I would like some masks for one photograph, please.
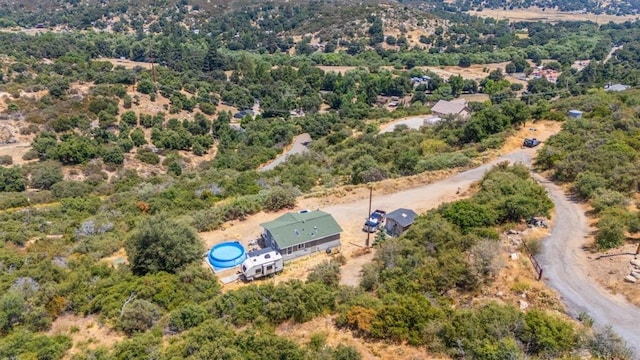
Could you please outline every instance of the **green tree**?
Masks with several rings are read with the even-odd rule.
[[[525,103],[519,100],[508,100],[501,103],[500,106],[503,114],[510,118],[511,125],[519,126],[524,125],[531,115],[529,108]]]
[[[135,112],[131,111],[125,111],[121,116],[121,122],[122,122],[130,126],[135,127],[137,124],[137,116]]]
[[[449,86],[450,84],[452,94],[454,97],[458,97],[461,93],[463,89],[464,85],[464,79],[459,75],[455,76],[450,77],[449,82]]]
[[[123,164],[124,160],[124,155],[123,150],[119,147],[118,147],[112,146],[114,147],[109,147],[104,150],[102,156],[103,159],[105,163],[109,163],[119,165]]]
[[[471,66],[472,62],[471,58],[469,56],[465,55],[463,55],[460,59],[458,65],[459,66],[464,68],[469,67]]]
[[[58,144],[49,156],[60,161],[64,164],[79,164],[94,158],[98,155],[98,146],[89,138],[74,134],[70,134],[70,135],[62,137],[62,141]]]
[[[136,147],[139,147],[147,144],[143,130],[139,128],[137,128],[131,132],[130,136],[133,143]]]
[[[25,190],[25,183],[20,168],[16,167],[8,167],[0,166],[0,192],[19,192]]]
[[[193,228],[177,221],[166,215],[159,215],[153,217],[145,218],[134,230],[126,243],[126,249],[131,265],[132,271],[137,274],[155,273],[161,271],[172,273],[197,260],[202,256],[204,249]]]
[[[558,355],[572,348],[576,340],[572,326],[568,323],[538,310],[533,310],[525,314],[525,318],[523,339],[528,345],[528,352],[534,354]]]
[[[32,188],[43,189],[50,189],[52,185],[53,185],[63,180],[63,176],[60,164],[54,161],[47,161],[34,165],[30,172],[30,185]]]
[[[155,93],[156,89],[156,88],[152,81],[148,79],[144,79],[138,82],[136,90],[141,93],[144,94],[148,94]]]

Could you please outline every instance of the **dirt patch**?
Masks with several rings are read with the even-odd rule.
[[[316,66],[316,67],[326,72],[333,72],[338,73],[344,75],[346,72],[354,70],[358,68],[359,67],[353,66],[327,66],[320,65]]]
[[[518,79],[506,73],[505,69],[508,62],[499,62],[501,63],[478,64],[471,65],[470,67],[450,66],[416,66],[415,68],[425,71],[430,71],[436,74],[446,80],[453,76],[461,76],[466,80],[472,80],[479,81],[487,77],[492,70],[500,69],[505,74],[505,78],[512,83],[519,83],[526,87],[527,83],[526,81]],[[391,66],[383,66],[382,68],[391,71],[395,69]]]
[[[599,219],[592,216],[587,218],[588,224],[591,230],[590,236],[585,239],[583,250],[579,259],[582,266],[587,276],[595,280],[604,288],[614,295],[622,295],[630,302],[636,306],[640,307],[640,284],[629,283],[624,281],[624,277],[630,274],[633,269],[630,261],[636,258],[635,254],[640,240],[637,234],[627,234],[627,242],[621,247],[601,252],[597,250],[597,246],[595,240],[597,229],[596,225]],[[584,203],[579,205],[585,214],[593,214],[593,208],[589,205]],[[635,205],[631,205],[630,210],[635,212]],[[566,185],[564,188],[567,193],[571,190]],[[640,255],[636,257],[640,259]]]
[[[128,259],[126,251],[124,248],[120,248],[119,250],[114,253],[110,256],[100,259],[100,261],[104,262],[115,268],[116,267],[123,264],[128,264]]]
[[[30,162],[37,162],[37,159],[30,161],[23,160],[23,156],[31,149],[30,143],[13,143],[15,144],[0,145],[0,156],[8,155],[12,157],[13,163],[15,165],[21,165]]]
[[[544,120],[540,121],[527,123],[517,130],[506,140],[502,150],[504,152],[509,152],[522,147],[525,138],[536,138],[542,141],[548,138],[553,134],[559,132],[562,126],[562,122]],[[542,148],[542,144],[538,146]]]
[[[638,238],[634,242],[630,242],[618,248],[601,253],[586,253],[586,260],[590,266],[586,267],[588,276],[597,280],[600,284],[614,295],[621,294],[636,306],[640,307],[640,285],[629,283],[624,281],[624,277],[630,274],[634,267],[629,262],[635,258],[635,253],[638,246]]]
[[[125,338],[111,329],[99,323],[98,317],[93,315],[85,317],[81,317],[73,314],[66,314],[58,317],[53,323],[47,335],[65,335],[70,337],[73,343],[72,347],[65,355],[62,359],[71,359],[74,355],[79,353],[86,349],[91,350],[100,347],[110,348],[118,342]]]
[[[121,66],[127,69],[133,69],[137,67],[142,67],[142,68],[147,70],[151,70],[151,63],[147,62],[141,62],[124,59],[108,58],[99,58],[98,61],[105,61],[109,62],[115,66]],[[156,66],[158,66],[157,63]]]
[[[469,14],[482,17],[490,17],[498,19],[507,19],[511,22],[526,21],[539,21],[555,23],[562,21],[592,21],[598,24],[605,24],[610,22],[619,23],[636,20],[640,17],[636,15],[619,16],[602,14],[598,15],[586,13],[563,12],[556,9],[532,7],[525,9],[515,9],[511,10],[495,9],[484,9],[481,11],[468,11]]]

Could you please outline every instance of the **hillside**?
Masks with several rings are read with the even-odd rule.
[[[605,324],[595,324],[587,311],[574,315],[531,265],[549,231],[539,224],[554,225],[554,202],[526,166],[538,152],[537,168],[581,195],[595,210],[595,252],[631,246],[638,232],[638,208],[625,200],[638,194],[637,87],[640,83],[640,22],[598,25],[592,22],[524,23],[469,16],[450,4],[397,2],[321,1],[146,1],[46,0],[38,4],[0,0],[0,283],[0,358],[93,359],[316,359],[337,360],[427,358],[633,358],[628,346]],[[251,282],[236,281],[240,268],[212,272],[209,248],[235,240],[248,252],[270,246],[287,256],[283,272]],[[375,207],[391,213],[398,207],[415,211],[417,216],[407,225],[396,211],[396,228],[366,234],[361,230],[371,190]],[[262,225],[290,212],[285,218],[303,221],[290,227],[287,246],[261,239]],[[613,287],[635,297],[638,286],[628,280]],[[542,147],[521,149],[524,137],[544,140]],[[305,217],[319,214],[325,222],[311,228]],[[584,119],[568,119],[571,109],[583,109]],[[321,234],[327,224],[340,233]],[[609,260],[607,272],[623,264]],[[523,162],[513,166],[499,160]]]

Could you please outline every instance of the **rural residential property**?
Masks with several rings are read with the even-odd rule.
[[[331,215],[319,210],[302,213],[292,212],[283,215],[269,222],[260,224],[264,231],[262,235],[265,247],[270,247],[282,254],[284,260],[290,260],[317,252],[340,247],[340,235],[343,230]]]
[[[640,359],[640,0],[593,1],[317,0],[0,0],[0,360],[15,359],[157,359],[307,360],[470,359]]]
[[[441,116],[445,116],[450,115],[457,116],[463,118],[467,118],[470,116],[471,112],[468,107],[465,99],[456,99],[451,101],[443,100],[438,101],[432,108],[431,111],[433,115]]]

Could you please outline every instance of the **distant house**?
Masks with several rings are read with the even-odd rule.
[[[387,217],[385,226],[386,232],[390,235],[395,236],[399,236],[407,230],[413,223],[417,215],[413,210],[402,208],[400,208],[387,214]]]
[[[456,99],[451,101],[441,100],[434,105],[431,110],[432,114],[440,117],[450,115],[458,116],[464,118],[469,117],[471,113],[470,109],[467,107],[466,100],[462,99]]]
[[[412,77],[410,79],[411,83],[415,86],[417,86],[421,84],[428,84],[428,83],[431,79],[430,77],[425,75],[426,76],[422,76]]]
[[[629,85],[617,84],[609,84],[605,86],[605,91],[612,91],[617,92],[624,91],[630,88],[630,86]]]
[[[269,222],[264,223],[259,225],[264,229],[262,236],[266,247],[270,247],[280,252],[285,261],[293,259],[320,251],[336,248],[340,246],[340,236],[342,229],[331,215],[318,209],[317,211],[301,212],[293,212],[285,214]]]
[[[555,84],[558,78],[561,74],[561,72],[551,69],[542,69],[538,67],[532,74],[533,79],[539,79],[544,77],[545,78],[550,82]]]

